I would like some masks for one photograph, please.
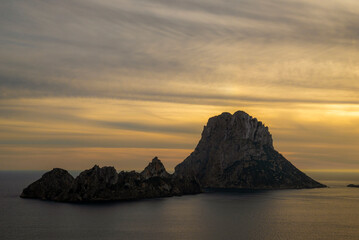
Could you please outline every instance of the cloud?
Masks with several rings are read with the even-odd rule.
[[[112,98],[120,99],[138,95],[147,96],[156,95],[168,89],[169,97],[162,94],[165,101],[170,101],[178,95],[183,95],[174,85],[186,85],[194,88],[200,85],[213,86],[212,90],[223,84],[239,87],[248,85],[257,86],[267,86],[285,91],[282,86],[315,89],[319,92],[324,88],[346,89],[349,93],[359,88],[356,80],[359,74],[357,45],[358,33],[357,28],[359,5],[352,1],[317,3],[310,1],[262,1],[203,1],[126,1],[64,1],[50,2],[37,0],[29,2],[17,0],[10,2],[3,2],[0,17],[2,24],[0,28],[0,64],[0,93],[2,98],[69,96]],[[198,88],[194,95],[201,95],[206,89]],[[348,102],[346,98],[337,101]],[[148,88],[146,92],[140,88]]]
[[[341,142],[352,146],[357,135],[355,124],[344,119],[357,120],[356,115],[359,98],[359,61],[358,42],[359,2],[352,0],[316,2],[308,0],[242,0],[182,0],[80,0],[74,1],[15,0],[0,2],[0,116],[0,145],[48,147],[88,147],[191,148],[195,145],[203,125],[210,116],[226,111],[247,110],[253,115],[267,121],[273,130],[279,146],[285,152],[291,152],[295,160],[306,164],[312,161],[332,163],[346,154]],[[340,147],[331,149],[331,158],[318,148],[318,144]],[[342,161],[355,165],[357,150],[350,148],[354,153]],[[327,118],[318,124],[323,115],[343,123],[343,129]],[[308,153],[303,154],[298,147],[307,142],[312,146],[306,146]],[[305,118],[298,122],[298,116],[313,116]]]

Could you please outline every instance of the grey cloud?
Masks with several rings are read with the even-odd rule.
[[[186,124],[174,123],[167,123],[158,124],[154,123],[148,124],[141,122],[131,122],[119,120],[117,121],[99,120],[82,117],[76,115],[76,109],[70,108],[63,109],[51,106],[47,107],[42,106],[40,107],[33,106],[28,108],[16,106],[0,106],[0,114],[2,119],[15,120],[19,120],[29,122],[36,122],[69,123],[73,124],[86,125],[90,127],[96,127],[110,129],[116,129],[129,130],[143,132],[147,132],[169,134],[190,134],[197,135],[201,130],[202,126],[198,126],[191,123]],[[18,132],[20,135],[23,130],[21,126],[16,130],[17,127],[0,125],[0,130],[5,133],[7,129],[11,129],[10,132]],[[79,133],[75,132],[71,133],[71,136],[80,136],[84,137],[86,136],[91,137],[98,136],[98,134],[95,135],[90,132],[88,133]],[[60,136],[65,134],[56,132],[55,132],[48,129],[49,133],[42,133],[43,136]],[[37,135],[35,130],[32,135]]]
[[[250,65],[271,66],[273,61],[286,61],[286,50],[281,50],[280,45],[290,45],[297,51],[308,51],[308,55],[339,46],[337,51],[326,53],[318,60],[337,61],[333,56],[340,54],[341,48],[348,48],[357,51],[357,46],[354,42],[359,36],[356,25],[359,20],[357,12],[359,8],[346,9],[344,5],[339,3],[318,3],[310,1],[257,0],[227,1],[208,0],[184,1],[142,0],[120,1],[45,1],[37,0],[27,1],[1,1],[0,19],[2,23],[0,27],[0,93],[2,98],[31,97],[86,96],[148,100],[153,96],[162,101],[191,102],[185,97],[194,97],[171,89],[166,95],[161,92],[170,87],[169,83],[179,81],[188,83],[199,82],[205,85],[215,82],[233,82],[235,77],[216,73],[216,66],[223,64],[237,64],[246,70]],[[263,84],[278,86],[290,85],[305,88],[329,88],[356,91],[359,86],[352,86],[352,82],[342,81],[340,75],[331,81],[327,78],[314,81],[310,79],[292,79],[285,77],[274,80],[263,76],[253,79],[238,78],[238,83]],[[225,100],[236,102],[240,100],[261,101],[261,97],[256,96],[252,97],[240,96],[236,98],[202,94],[200,88],[195,95],[198,102],[205,103]],[[283,101],[283,99],[270,98],[262,101]],[[309,70],[302,78],[311,78]],[[341,102],[356,102],[344,98]],[[289,102],[302,100],[289,99]],[[141,89],[147,86],[147,92]]]
[[[97,136],[93,138],[89,138],[88,136],[84,138],[75,138],[69,135],[57,136],[57,138],[49,138],[46,136],[42,136],[41,135],[42,139],[37,139],[29,138],[31,139],[21,138],[23,139],[0,140],[0,144],[10,146],[12,145],[17,146],[40,146],[44,148],[49,147],[89,147],[112,148],[138,148],[139,146],[142,148],[159,148],[182,149],[191,149],[195,147],[195,143],[188,143],[169,142],[163,143],[165,142],[157,140],[139,139],[133,140],[121,139],[117,139],[113,138],[107,139],[103,136]]]
[[[200,131],[201,127],[195,126],[193,124],[181,125],[169,125],[163,124],[159,125],[153,124],[149,125],[149,124],[130,122],[118,121],[96,121],[96,124],[107,127],[111,129],[123,129],[137,131],[149,132],[168,133],[172,133],[191,134],[195,135],[196,134]]]
[[[147,88],[148,87],[129,88],[125,86],[121,88],[110,89],[98,87],[88,87],[85,91],[81,91],[86,83],[77,86],[72,83],[62,82],[64,83],[57,82],[53,83],[49,82],[33,82],[18,78],[7,78],[11,81],[4,81],[0,89],[0,99],[13,98],[12,94],[8,89],[16,88],[15,96],[28,97],[37,97],[41,98],[46,97],[76,97],[99,98],[108,98],[147,101],[181,103],[226,106],[242,105],[246,103],[294,103],[333,104],[359,104],[359,99],[354,98],[339,100],[341,99],[327,98],[328,99],[289,96],[276,97],[274,96],[256,96],[240,94],[230,95],[223,93],[187,92],[170,89],[166,90],[165,89]],[[349,92],[355,93],[356,87],[346,88]],[[302,86],[308,88],[314,88],[316,87]]]

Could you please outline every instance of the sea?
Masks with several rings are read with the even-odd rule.
[[[359,239],[359,188],[347,188],[346,184],[353,183],[359,184],[359,173],[337,173],[315,172],[307,174],[329,186],[329,188],[293,190],[248,191],[211,191],[198,195],[119,202],[88,204],[79,204],[61,203],[30,199],[21,199],[19,196],[23,188],[41,177],[44,172],[40,171],[0,171],[0,240],[21,239],[52,240],[61,239],[82,239],[87,240],[98,239],[102,240],[111,239],[151,239],[156,240],[167,239],[182,239],[207,240],[211,239],[276,240],[284,239],[297,240],[310,240],[314,239],[333,240],[355,240]]]

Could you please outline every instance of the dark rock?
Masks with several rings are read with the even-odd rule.
[[[203,188],[231,188],[254,189],[273,189],[296,188],[308,188],[325,187],[325,185],[319,183],[309,177],[295,167],[273,148],[273,144],[272,137],[267,128],[261,122],[242,111],[239,111],[234,114],[226,113],[210,118],[202,133],[202,137],[194,151],[181,163],[175,167],[175,176],[191,176],[197,178]]]
[[[200,193],[201,189],[199,184],[194,178],[178,177],[168,174],[160,160],[156,157],[152,161],[140,174],[134,171],[117,173],[115,168],[111,167],[100,167],[96,165],[92,168],[84,171],[75,179],[66,171],[61,169],[55,169],[43,175],[42,178],[35,182],[25,189],[21,195],[24,198],[38,198],[48,200],[67,202],[86,202],[103,201],[130,200],[147,198],[166,197]]]
[[[347,185],[347,187],[359,188],[359,185],[352,184],[348,184],[350,185]]]
[[[54,169],[46,173],[38,180],[31,184],[26,188],[23,191],[21,195],[22,198],[39,198],[44,200],[48,200],[61,201],[62,199],[62,195],[66,194],[70,189],[75,179],[65,170],[58,168],[54,168]]]
[[[69,192],[68,196],[63,197],[64,200],[75,201],[99,201],[109,199],[113,197],[116,187],[118,180],[118,175],[116,169],[113,167],[104,167],[100,168],[99,166],[95,165],[92,169],[86,170],[80,173],[78,177],[75,180]]]
[[[198,180],[194,177],[188,176],[185,177],[181,176],[177,176],[175,174],[173,178],[172,176],[172,187],[173,185],[172,192],[175,196],[176,195],[190,194],[202,192],[201,187]]]
[[[148,179],[152,177],[158,177],[169,178],[170,176],[170,174],[165,170],[164,166],[160,160],[156,157],[152,159],[152,161],[141,173],[142,176],[146,179]]]

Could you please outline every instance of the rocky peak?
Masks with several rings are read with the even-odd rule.
[[[203,128],[202,136],[196,148],[183,162],[176,166],[175,171],[175,175],[184,176],[193,176],[198,179],[203,187],[226,188],[296,188],[319,187],[324,186],[310,178],[296,168],[280,154],[274,149],[272,137],[267,127],[261,122],[241,110],[232,114],[226,112],[209,119],[207,125]]]
[[[231,139],[242,140],[246,140],[266,146],[273,147],[272,137],[267,127],[261,122],[246,113],[242,111],[236,111],[233,115],[229,113],[225,112],[218,116],[210,118],[207,124],[204,128],[202,135],[202,139],[204,138],[210,140],[220,141],[225,140]]]
[[[38,197],[42,199],[51,199],[58,200],[58,197],[61,193],[70,189],[74,181],[74,179],[66,170],[58,168],[54,168],[54,169],[44,174],[43,174],[42,178],[36,181],[23,190],[21,197],[25,197],[29,198]]]
[[[116,183],[118,179],[118,175],[116,169],[113,167],[104,167],[100,168],[97,164],[94,167],[88,170],[83,171],[76,179],[76,182],[81,183],[85,181],[90,178],[90,179],[95,180],[98,182],[105,183],[114,184]]]
[[[158,157],[154,157],[151,162],[141,173],[142,176],[146,179],[153,177],[163,177],[167,178],[171,176],[170,175],[166,170],[164,166],[160,160],[159,161]]]
[[[55,179],[64,177],[71,181],[71,180],[75,179],[69,174],[69,172],[63,169],[59,168],[52,168],[54,169],[48,172],[43,175],[44,178],[55,178]]]

